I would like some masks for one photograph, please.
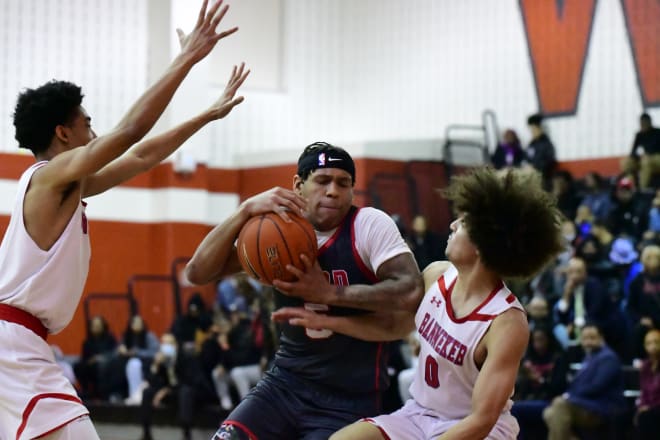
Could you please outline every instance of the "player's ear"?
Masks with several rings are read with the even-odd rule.
[[[66,126],[62,125],[57,125],[55,128],[55,135],[60,141],[61,142],[66,144],[69,140],[69,134]]]
[[[300,176],[296,174],[293,179],[293,191],[299,194],[302,190],[302,185],[304,182]]]

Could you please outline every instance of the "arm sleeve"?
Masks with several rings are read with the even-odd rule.
[[[361,208],[356,217],[354,226],[355,236],[355,246],[362,260],[373,273],[377,273],[378,269],[382,263],[398,255],[412,252],[405,242],[394,222],[387,214],[380,210],[368,207],[366,208]]]

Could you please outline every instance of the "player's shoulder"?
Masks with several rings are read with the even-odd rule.
[[[363,207],[358,210],[355,219],[355,225],[360,228],[366,228],[378,230],[386,230],[399,231],[393,219],[385,212],[379,209],[371,207]]]
[[[529,335],[529,328],[527,318],[525,312],[515,307],[511,307],[500,314],[494,319],[488,333],[491,339],[502,341],[509,341],[509,343],[516,339],[520,339],[520,343],[524,343],[526,346]]]
[[[451,267],[451,263],[448,261],[435,261],[426,266],[423,271],[424,284],[426,290],[434,283]]]
[[[394,223],[394,222],[388,214],[381,210],[376,208],[370,207],[360,207],[357,213],[357,218],[371,219],[376,220],[386,219]]]

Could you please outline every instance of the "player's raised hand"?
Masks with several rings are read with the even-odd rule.
[[[186,35],[181,29],[177,29],[177,31],[183,54],[189,55],[194,63],[199,61],[209,54],[219,40],[236,32],[239,27],[235,27],[218,33],[216,29],[228,10],[228,5],[221,7],[223,0],[218,0],[207,10],[208,0],[204,0],[200,9],[197,21],[195,27],[191,33]]]
[[[238,89],[243,83],[250,73],[250,70],[245,70],[245,64],[241,63],[240,67],[234,66],[229,81],[226,86],[222,95],[210,108],[211,113],[214,119],[220,119],[225,117],[233,108],[244,100],[244,96],[234,97]]]

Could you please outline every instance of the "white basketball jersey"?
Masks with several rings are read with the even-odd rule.
[[[60,237],[48,251],[41,250],[25,230],[23,214],[23,207],[26,191],[34,172],[48,162],[38,162],[23,173],[18,183],[18,190],[9,225],[0,246],[0,302],[23,310],[38,318],[51,334],[62,330],[71,320],[81,297],[88,272],[90,257],[90,246],[84,202],[80,203]]]
[[[421,346],[417,372],[410,389],[412,397],[422,406],[431,409],[447,420],[459,420],[471,414],[473,389],[479,372],[474,362],[474,351],[496,316],[513,307],[523,310],[522,306],[502,282],[474,311],[459,320],[454,315],[451,300],[451,293],[457,277],[457,268],[451,266],[428,290],[416,314],[415,320]],[[509,400],[502,413],[508,413],[512,403]]]

